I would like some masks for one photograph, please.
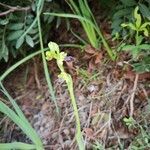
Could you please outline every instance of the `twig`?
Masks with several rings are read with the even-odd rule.
[[[92,112],[93,102],[91,102],[90,105],[89,115],[87,120],[86,127],[88,128],[90,124],[91,116]]]
[[[39,80],[38,69],[37,63],[35,59],[36,58],[33,59],[34,65],[34,75],[35,79],[38,89],[41,89],[41,85]]]
[[[10,6],[6,4],[0,2],[0,5],[9,9],[10,10],[5,11],[0,13],[0,16],[5,16],[13,12],[18,11],[27,11],[31,9],[31,7],[29,6],[25,7],[15,6]]]
[[[0,5],[7,8],[11,9],[13,7],[6,4],[0,2]]]
[[[130,100],[130,117],[134,116],[133,115],[134,109],[134,99],[137,86],[139,75],[140,74],[136,74],[134,84],[133,89]]]

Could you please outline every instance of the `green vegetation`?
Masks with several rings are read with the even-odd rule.
[[[121,25],[124,22],[131,22],[135,19],[133,19],[134,15],[133,13],[135,8],[138,6],[139,7],[139,11],[141,14],[144,21],[150,20],[150,4],[149,0],[142,0],[144,1],[136,0],[129,0],[123,1],[125,0],[119,0],[116,6],[112,11],[114,11],[114,13],[111,19],[112,19],[112,25],[111,23],[112,32],[112,36],[116,38],[117,39],[121,39],[119,40],[125,39],[127,40],[128,38],[133,37],[133,32],[129,32],[125,29],[127,28],[122,28]]]
[[[7,2],[4,0],[4,4],[1,0],[0,5],[2,9],[5,13],[1,13],[0,24],[0,45],[1,49],[0,54],[0,60],[3,59],[7,62],[9,58],[14,57],[15,59],[18,55],[22,54],[20,55],[26,56],[27,52],[27,49],[36,48],[36,47],[40,42],[39,37],[38,20],[37,11],[37,7],[39,7],[39,1],[33,2],[28,0],[24,2],[21,2],[17,0]],[[41,18],[43,20],[42,25],[42,34],[45,43],[47,42],[48,36],[46,33],[51,27],[51,22],[56,18],[52,17],[46,17],[42,15]],[[44,11],[48,11],[52,12],[55,11],[59,11],[61,10],[59,6],[56,2],[47,2],[42,1],[44,9],[40,9],[41,13]],[[50,3],[50,7],[46,7],[46,5],[49,5]],[[60,18],[59,21],[60,23]]]
[[[22,131],[28,136],[33,143],[34,144],[27,144],[19,142],[9,143],[4,144],[0,144],[0,148],[3,149],[22,149],[24,147],[29,150],[33,149],[40,150],[44,150],[42,143],[39,137],[35,131],[27,120],[23,113],[19,107],[13,99],[9,94],[2,84],[1,82],[0,85],[2,91],[9,100],[12,105],[14,109],[14,110],[9,108],[8,106],[1,101],[0,104],[0,112],[1,112],[10,118],[15,124],[19,126]]]
[[[134,45],[127,45],[123,46],[122,50],[128,51],[132,54],[132,58],[135,62],[136,61],[140,59],[141,56],[143,61],[144,58],[144,60],[147,59],[147,55],[150,53],[148,52],[150,49],[150,44],[148,43],[143,43],[144,37],[145,35],[146,37],[150,36],[150,34],[148,30],[150,26],[150,22],[146,22],[142,23],[142,18],[140,14],[138,12],[139,8],[137,6],[134,11],[135,24],[131,23],[126,24],[126,23],[121,24],[121,26],[125,28],[126,27],[134,31],[135,31],[135,35],[134,39],[135,43]],[[133,68],[139,72],[148,72],[150,71],[150,67],[149,63],[148,64],[144,64],[146,65],[141,67],[145,67],[140,70],[138,66],[138,68],[134,67],[136,68]]]
[[[106,49],[107,52],[111,59],[111,60],[115,60],[116,58],[116,54],[110,47],[104,37],[99,27],[96,22],[94,17],[88,5],[87,0],[79,0],[79,9],[78,6],[73,0],[71,0],[67,2],[71,8],[73,10],[74,14],[67,14],[49,13],[45,13],[45,15],[49,15],[61,17],[70,18],[74,18],[78,19],[81,23],[86,34],[89,40],[91,45],[95,48],[99,48],[99,38],[101,38],[103,44]],[[98,38],[97,36],[98,34]]]
[[[64,1],[54,0],[21,1],[17,0],[11,1],[1,0],[0,5],[0,67],[2,67],[0,77],[0,90],[2,94],[8,101],[0,101],[0,109],[1,115],[7,117],[29,138],[30,142],[20,142],[14,141],[6,143],[0,143],[0,149],[24,149],[33,150],[31,149],[41,150],[45,150],[45,145],[38,134],[29,122],[28,119],[20,108],[15,99],[11,97],[6,86],[4,81],[9,82],[9,74],[38,55],[43,67],[41,69],[44,74],[50,97],[51,102],[54,106],[53,114],[62,120],[61,111],[61,107],[57,100],[57,93],[51,76],[56,73],[55,70],[59,69],[61,73],[57,76],[66,82],[69,93],[75,119],[76,134],[75,138],[79,149],[84,150],[90,145],[94,150],[107,148],[105,141],[107,137],[101,141],[102,134],[109,134],[109,131],[102,133],[102,131],[94,133],[95,126],[90,125],[92,117],[97,113],[103,113],[104,108],[94,108],[94,112],[92,109],[93,102],[92,97],[98,97],[98,103],[106,103],[101,107],[107,107],[112,101],[108,97],[104,98],[107,94],[107,90],[111,90],[108,93],[113,92],[113,89],[107,89],[107,86],[113,84],[109,81],[115,76],[119,76],[116,81],[124,79],[124,72],[128,71],[134,74],[143,74],[150,73],[150,0],[97,0],[99,5],[95,5],[91,0],[68,0]],[[130,138],[130,146],[121,139],[115,129],[111,130],[116,134],[118,144],[116,148],[113,143],[109,143],[108,148],[124,149],[126,145],[133,150],[150,148],[150,143],[149,124],[147,120],[149,112],[144,111],[137,119],[133,111],[133,117],[128,117],[128,99],[126,102],[121,101],[123,107],[127,107],[125,111],[121,108],[119,111],[117,110],[121,116],[119,120],[126,129],[130,132],[131,130],[136,131],[135,137]],[[89,114],[86,126],[81,126],[82,118],[79,114],[79,109],[78,100],[75,96],[75,90],[74,81],[76,81],[77,76],[81,78],[81,89],[84,89],[92,83],[91,87],[85,92],[87,97],[90,95],[91,105],[88,113]],[[142,107],[148,106],[149,96],[147,90],[149,87],[148,83],[144,82],[137,88],[138,92],[134,96],[139,97],[139,92],[143,92],[141,97],[143,105],[137,108],[143,111]],[[77,64],[70,60],[67,65],[67,55],[79,55]],[[57,67],[53,72],[53,68],[49,69],[49,60],[56,59]],[[133,78],[129,83],[131,86],[125,85],[125,90],[121,88],[120,96],[128,88],[132,87]],[[108,123],[109,129],[114,121],[111,120],[102,126],[104,132]],[[105,123],[107,119],[98,114],[101,118],[101,121],[98,117],[98,122],[102,121]],[[98,76],[104,76],[111,73],[111,75],[99,80]],[[99,63],[103,68],[99,72]],[[110,116],[114,113],[110,107],[111,112]],[[118,72],[118,64],[121,64]],[[129,63],[131,67],[124,65]],[[96,140],[96,137],[99,133],[100,135]],[[75,143],[73,140],[71,146]],[[73,34],[73,38],[69,37]],[[120,110],[124,112],[120,114]],[[102,91],[106,92],[103,95]],[[135,104],[136,107],[140,104]],[[143,114],[146,112],[146,116]],[[107,62],[109,66],[105,63]],[[58,132],[60,133],[60,128]]]

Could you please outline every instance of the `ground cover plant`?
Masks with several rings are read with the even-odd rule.
[[[148,26],[150,26],[150,22],[148,22],[142,23],[142,18],[140,14],[138,12],[139,8],[137,6],[134,11],[134,17],[136,21],[135,24],[130,23],[126,24],[121,24],[121,26],[125,28],[126,27],[130,28],[130,29],[135,31],[135,45],[129,45],[123,46],[122,50],[130,50],[130,52],[132,55],[133,60],[137,61],[140,58],[138,57],[143,57],[143,61],[145,59],[147,59],[147,55],[149,55],[149,52],[147,52],[150,48],[150,44],[148,43],[143,43],[144,37],[144,36],[148,37],[149,35]],[[148,71],[149,73],[149,63],[147,63],[147,65],[146,63],[144,67],[143,65],[140,71],[140,67],[135,67],[135,70],[139,72],[144,72]],[[143,31],[143,36],[142,34]]]
[[[118,149],[141,150],[150,148],[150,126],[149,122],[150,114],[149,92],[150,84],[150,59],[149,55],[150,45],[150,4],[149,0],[121,0],[117,1],[111,0],[97,0],[97,3],[90,0],[70,0],[62,1],[56,0],[52,1],[46,0],[28,1],[8,1],[2,0],[0,3],[0,48],[0,106],[0,149],[31,149],[44,150],[67,149],[78,149],[82,150],[86,149],[101,150]]]

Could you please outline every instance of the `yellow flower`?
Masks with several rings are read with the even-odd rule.
[[[58,44],[57,44],[54,42],[49,42],[48,46],[50,49],[50,50],[55,52],[56,54],[59,53],[59,48]]]
[[[47,56],[45,57],[47,61],[48,60],[49,61],[53,59],[53,57],[51,51],[46,51],[45,55]]]

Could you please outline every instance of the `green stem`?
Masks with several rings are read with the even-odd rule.
[[[74,94],[73,88],[73,84],[71,76],[70,75],[69,83],[67,83],[68,89],[69,91],[72,104],[73,105],[74,113],[75,118],[77,127],[75,128],[77,128],[76,139],[80,150],[84,150],[85,148],[83,140],[83,135],[82,137],[81,128],[80,121],[78,111],[76,101]],[[67,79],[66,82],[68,82]]]
[[[136,40],[135,38],[136,42],[136,47],[138,44],[139,32],[140,31],[136,31]]]
[[[39,0],[39,3],[37,9],[37,15],[38,27],[39,31],[40,45],[42,52],[42,58],[43,62],[44,70],[45,75],[49,90],[50,94],[51,92],[51,97],[54,103],[55,103],[56,111],[59,115],[59,110],[56,99],[52,84],[50,79],[47,63],[45,58],[44,49],[42,35],[41,27],[40,16],[44,3],[44,0]]]

